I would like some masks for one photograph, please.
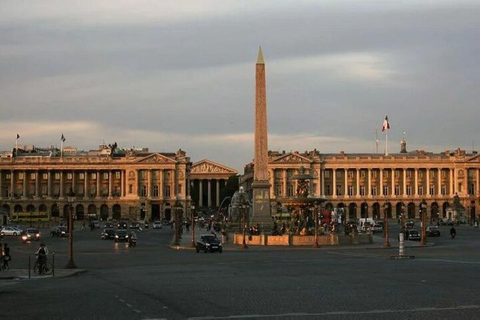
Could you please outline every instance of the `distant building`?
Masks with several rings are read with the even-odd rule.
[[[209,160],[203,160],[193,165],[182,149],[172,153],[158,152],[150,152],[148,148],[125,150],[102,145],[98,150],[80,151],[73,147],[66,147],[62,151],[55,148],[19,148],[18,156],[10,152],[0,153],[0,211],[6,216],[12,217],[17,213],[38,213],[54,219],[60,219],[66,216],[70,207],[68,200],[71,190],[73,195],[74,218],[79,219],[128,219],[133,220],[142,219],[172,219],[172,214],[176,204],[181,206],[184,216],[189,217],[192,208],[213,207],[220,205],[219,194],[229,177],[238,173],[234,170]],[[192,201],[191,193],[193,187],[195,194]]]
[[[294,196],[296,188],[296,180],[289,179],[296,174],[302,166],[316,178],[311,183],[310,190],[314,195],[328,198],[325,207],[331,210],[344,208],[340,212],[345,212],[347,219],[370,218],[383,219],[386,213],[393,218],[400,218],[403,212],[405,218],[421,218],[421,202],[426,205],[427,217],[433,221],[452,216],[448,213],[452,206],[455,194],[466,211],[465,216],[472,222],[478,218],[477,214],[480,198],[480,155],[476,153],[467,153],[463,150],[447,151],[435,154],[419,150],[406,153],[406,142],[402,139],[400,153],[386,155],[361,153],[349,154],[342,152],[338,154],[323,154],[316,150],[302,152],[280,152],[270,151],[268,164],[270,188],[270,197],[272,201],[272,212],[277,198]],[[244,173],[240,178],[240,183],[251,196],[254,167],[252,162],[245,166]]]

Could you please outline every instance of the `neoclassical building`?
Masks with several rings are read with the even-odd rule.
[[[402,152],[388,155],[374,154],[349,154],[342,152],[338,154],[322,154],[316,150],[301,153],[297,152],[269,152],[269,168],[270,195],[273,207],[276,198],[293,196],[296,189],[296,181],[289,178],[298,173],[300,167],[304,167],[306,171],[315,177],[310,186],[311,193],[327,198],[326,207],[330,209],[343,208],[347,219],[370,218],[384,218],[386,212],[390,218],[399,218],[403,211],[406,218],[420,218],[422,207],[426,209],[428,218],[433,221],[443,218],[450,218],[449,213],[455,196],[464,209],[464,213],[469,220],[478,218],[476,209],[480,200],[480,155],[476,153],[469,154],[462,150],[448,151],[441,153],[432,153],[421,151],[406,152],[406,143],[402,140]],[[245,168],[244,174],[240,179],[240,184],[250,193],[253,180],[254,164],[250,163]]]
[[[219,194],[227,179],[232,175],[237,175],[236,171],[208,160],[192,164],[184,151],[180,150],[174,153],[150,152],[146,149],[115,152],[105,146],[100,146],[99,150],[78,153],[74,148],[65,149],[61,154],[32,149],[27,152],[20,152],[17,156],[13,153],[3,153],[0,159],[0,211],[6,217],[12,217],[17,213],[40,213],[49,217],[65,217],[72,204],[75,219],[151,219],[172,219],[174,206],[180,204],[184,215],[188,216],[194,206],[213,206],[219,203]],[[190,189],[194,183],[200,187],[194,201],[190,194]],[[69,197],[74,203],[68,203]]]

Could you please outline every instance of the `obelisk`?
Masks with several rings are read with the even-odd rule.
[[[268,145],[267,122],[266,83],[265,65],[262,50],[260,46],[258,54],[256,66],[256,85],[255,108],[255,133],[254,138],[255,142],[254,157],[254,177],[252,185],[253,197],[253,218],[252,223],[257,223],[266,230],[270,230],[273,224],[271,216],[270,201],[270,188],[268,168]]]

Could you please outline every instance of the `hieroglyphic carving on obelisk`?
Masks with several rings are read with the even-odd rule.
[[[255,129],[254,172],[254,180],[252,184],[253,194],[253,223],[260,223],[264,229],[270,229],[273,223],[271,218],[270,199],[270,188],[268,168],[268,145],[267,122],[266,83],[265,65],[262,50],[260,46],[258,54],[256,66],[256,85],[255,108]]]

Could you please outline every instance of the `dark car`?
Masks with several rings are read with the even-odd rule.
[[[205,252],[205,253],[218,251],[220,254],[222,251],[222,245],[220,241],[215,235],[211,234],[212,235],[202,235],[198,241],[196,243],[196,251],[197,253],[201,250]]]
[[[40,231],[36,228],[27,228],[25,232],[23,233],[21,238],[24,243],[28,241],[36,241],[40,240]]]
[[[140,223],[138,222],[131,222],[130,227],[130,229],[139,229],[140,227]]]
[[[50,233],[52,237],[58,236],[59,237],[65,237],[69,235],[67,227],[63,226],[52,227]]]
[[[410,229],[414,228],[415,224],[414,221],[411,220],[405,223],[405,229]]]
[[[105,240],[110,239],[115,239],[115,230],[111,228],[106,228],[102,231],[101,235],[101,239]]]
[[[126,230],[117,230],[115,234],[115,242],[124,241],[128,241],[128,234]]]
[[[110,222],[106,222],[104,225],[104,228],[114,228],[114,224]]]
[[[117,228],[120,229],[127,229],[128,227],[127,223],[125,221],[122,221],[118,222]]]
[[[439,227],[437,226],[428,226],[426,229],[426,235],[429,236],[436,236],[440,237],[441,233]]]
[[[406,240],[419,241],[420,241],[421,238],[419,232],[415,229],[410,229],[406,230]]]

